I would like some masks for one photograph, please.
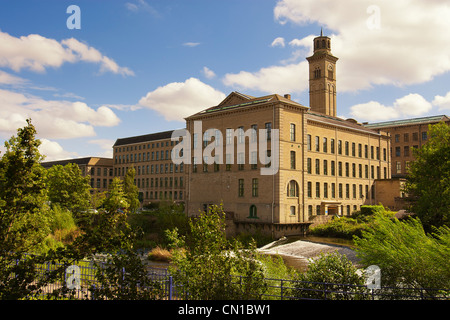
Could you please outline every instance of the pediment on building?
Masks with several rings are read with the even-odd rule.
[[[235,105],[247,102],[250,100],[256,98],[251,96],[242,94],[238,92],[233,92],[229,94],[218,106],[219,107],[234,105]]]

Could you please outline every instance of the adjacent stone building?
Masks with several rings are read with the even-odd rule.
[[[132,167],[136,169],[135,183],[139,190],[139,198],[142,205],[145,205],[163,200],[180,201],[184,201],[185,197],[185,183],[184,164],[177,165],[172,162],[171,155],[171,151],[175,143],[171,138],[172,131],[167,131],[144,135],[117,139],[113,147],[113,163],[114,176],[123,178],[128,170]]]
[[[60,165],[64,166],[70,163],[77,164],[80,168],[82,175],[85,176],[89,175],[90,179],[91,189],[92,187],[91,193],[98,192],[102,192],[107,191],[111,182],[114,177],[113,172],[113,159],[109,158],[97,157],[82,157],[84,158],[79,158],[55,161],[50,161],[42,162],[41,165],[45,168],[49,168],[55,165]]]

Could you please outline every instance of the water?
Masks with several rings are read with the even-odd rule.
[[[321,252],[326,253],[337,251],[342,254],[346,255],[349,260],[355,263],[358,261],[353,248],[353,242],[349,240],[334,238],[327,238],[308,236],[300,236],[296,237],[283,238],[273,242],[258,249],[262,253],[273,255],[278,255],[282,258],[286,265],[291,267],[303,273],[307,268],[310,258],[314,258],[320,255]]]

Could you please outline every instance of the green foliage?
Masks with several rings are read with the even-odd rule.
[[[354,236],[361,236],[364,231],[371,227],[371,224],[377,214],[384,215],[388,217],[393,217],[395,213],[387,210],[382,205],[377,205],[375,206],[361,206],[361,211],[357,211],[350,217],[334,217],[330,222],[310,228],[310,234],[315,236],[334,237],[348,239],[352,240]]]
[[[45,170],[40,164],[42,157],[38,149],[40,141],[35,139],[36,131],[30,120],[27,120],[28,125],[18,130],[17,136],[13,136],[9,141],[5,143],[6,151],[0,160],[0,251],[7,252],[30,252],[49,234],[49,209],[46,203],[47,198],[45,180]]]
[[[222,299],[259,299],[266,289],[263,270],[261,264],[257,259],[256,247],[245,248],[237,240],[227,241],[225,233],[225,214],[221,206],[214,206],[207,212],[202,212],[199,217],[189,220],[190,231],[186,237],[179,235],[176,229],[168,232],[168,236],[174,248],[172,259],[173,266],[171,270],[176,282],[182,284],[188,294],[186,298],[191,299],[217,300]]]
[[[430,125],[428,133],[429,137],[429,141],[419,149],[414,152],[415,160],[410,165],[406,183],[405,190],[410,196],[412,203],[411,211],[415,213],[420,218],[425,229],[428,232],[432,230],[432,226],[437,227],[445,225],[450,227],[450,126],[444,123],[440,123],[435,125]]]
[[[139,196],[139,190],[137,186],[135,184],[135,179],[136,171],[134,167],[132,165],[132,167],[128,169],[124,178],[124,187],[123,187],[125,195],[129,208],[129,209],[133,214],[138,209],[140,205]]]
[[[403,221],[377,214],[371,228],[365,231],[361,237],[356,237],[354,241],[357,247],[357,254],[364,266],[377,265],[382,269],[382,286],[397,286],[417,288],[450,288],[450,267],[448,263],[450,259],[450,229],[444,226],[436,230],[432,236],[426,234],[419,219],[410,219]]]
[[[94,299],[123,300],[153,300],[162,298],[163,292],[160,283],[153,281],[149,278],[149,274],[141,260],[134,252],[127,250],[127,251],[109,256],[105,264],[96,263],[96,278],[97,282],[95,287],[91,285],[90,290]]]
[[[125,210],[129,208],[129,203],[126,195],[124,189],[124,184],[120,178],[115,177],[109,187],[109,191],[107,196],[103,203],[105,209],[110,212],[117,212],[120,208]]]
[[[357,300],[362,299],[365,291],[364,285],[365,281],[364,276],[359,274],[356,267],[349,261],[345,255],[342,255],[336,252],[326,254],[322,253],[318,258],[310,263],[306,272],[299,274],[293,293],[295,297],[303,299],[320,299],[343,300]]]
[[[80,169],[77,164],[70,163],[64,166],[58,165],[48,168],[47,177],[48,196],[52,204],[57,204],[62,207],[72,211],[76,211],[87,210],[89,207],[91,196],[90,192],[91,188],[89,182],[89,177],[83,177]]]

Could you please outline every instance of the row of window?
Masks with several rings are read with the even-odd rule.
[[[147,144],[130,146],[116,147],[115,152],[122,152],[135,151],[143,149],[157,148],[162,147],[174,146],[175,142],[173,141],[161,141],[163,142],[149,143]]]
[[[251,182],[252,197],[258,197],[258,193],[259,183],[258,178],[253,178]],[[244,183],[244,179],[239,179],[238,182],[238,197],[244,197],[244,190],[245,186]]]
[[[145,199],[156,200],[183,200],[183,191],[158,191],[160,192],[156,191],[155,192],[151,191],[146,191],[145,195]]]
[[[343,198],[344,184],[340,183],[339,184],[333,183],[323,183],[323,188],[321,188],[321,183],[316,181],[315,186],[315,197],[318,198],[327,198],[336,198],[336,184],[338,187],[338,198]],[[291,180],[288,184],[287,191],[287,197],[299,197],[299,188],[298,184],[295,180]],[[313,183],[309,181],[307,184],[307,194],[308,198],[312,198],[313,192]],[[352,184],[351,194],[353,199],[357,199],[357,184]],[[345,198],[350,200],[350,184],[345,184]],[[363,185],[359,183],[358,194],[360,199],[364,199],[363,189]],[[365,184],[365,197],[370,200],[369,193],[369,186]],[[375,194],[374,195],[375,189],[371,187],[372,198],[374,198]],[[323,190],[323,193],[320,191]]]
[[[334,198],[345,199],[364,199],[364,197],[367,199],[375,199],[375,188],[371,187],[369,191],[369,185],[355,184],[331,183],[323,182],[325,183],[315,182],[315,198],[325,199],[327,198],[336,199]],[[313,183],[309,181],[307,184],[307,198],[313,198]],[[290,191],[288,189],[288,196]],[[345,197],[343,196],[345,191]]]
[[[142,166],[138,166],[134,169],[136,169],[136,176],[141,175],[156,174],[161,173],[159,174],[168,173],[174,173],[172,172],[179,173],[177,172],[183,173],[184,171],[184,167],[183,162],[179,165],[171,163],[167,164],[151,165]],[[129,168],[127,167],[116,167],[115,166],[114,171],[115,176],[123,176],[125,175]]]
[[[411,132],[412,137],[412,141],[419,141],[419,133],[417,132],[413,132],[412,134]],[[410,141],[410,133],[404,133],[403,136],[403,142],[408,142]],[[421,132],[421,135],[422,141],[426,141],[428,139],[428,135],[427,132]],[[401,142],[400,139],[401,135],[399,134],[395,134],[394,137],[394,142],[397,143]]]
[[[158,161],[161,160],[171,160],[171,150],[163,150],[159,151],[154,151],[145,153],[140,153],[121,155],[116,155],[115,158],[115,164],[120,164],[134,162]]]
[[[87,172],[90,176],[95,176],[93,175],[100,176],[105,176],[105,177],[109,176],[113,176],[113,169],[111,168],[103,167],[105,168],[99,167],[90,167],[90,170],[89,167],[86,173],[86,168],[85,166],[81,166],[81,171],[83,176],[85,176]]]
[[[403,155],[404,157],[408,157],[413,155],[413,153],[410,147],[411,146],[404,146],[403,149]],[[400,146],[396,146],[398,147],[395,147],[395,157],[401,157],[402,155],[402,151],[401,153],[402,148]],[[412,149],[418,149],[418,145],[414,145],[413,144]]]
[[[337,172],[338,176],[343,177],[345,172],[345,177],[363,178],[363,165],[354,163],[345,162],[337,161]],[[336,175],[336,162],[333,160],[330,161],[326,160],[315,159],[315,168],[314,173],[318,175],[322,174],[327,176],[330,172],[331,177]],[[376,173],[376,178],[380,180],[381,176],[380,167],[372,165],[370,167],[370,178],[375,180],[375,171]],[[307,173],[312,175],[312,159],[307,157]],[[364,178],[369,179],[369,165],[364,165]],[[383,175],[384,179],[387,179],[387,169],[385,166],[383,169]],[[330,165],[327,163],[330,162]],[[292,164],[291,167],[292,170]]]
[[[318,215],[323,214],[322,212],[321,205],[316,205],[315,208],[315,214]],[[314,214],[312,205],[308,205],[308,215],[311,216]],[[350,215],[351,213],[351,208],[350,204],[345,206],[346,210],[346,215]],[[358,210],[358,206],[357,205],[353,205],[353,211],[357,211]],[[341,209],[342,215],[344,212],[344,205],[341,205]]]
[[[365,144],[364,146],[360,143],[357,144],[354,142],[351,143],[347,141],[342,142],[342,140],[338,140],[336,146],[335,139],[331,138],[328,142],[328,137],[323,137],[321,141],[320,136],[315,136],[314,147],[314,151],[335,154],[337,148],[337,154],[362,158],[364,152],[364,158],[369,158],[369,152],[370,154],[370,158],[380,160],[380,147],[369,146]],[[312,141],[312,137],[309,133],[307,136],[307,150],[312,152],[313,148]],[[386,161],[387,159],[387,152],[386,148],[383,148],[383,160]],[[292,128],[291,130],[291,136],[292,134]],[[294,129],[295,132],[295,126]],[[292,135],[291,138],[292,141]]]
[[[173,188],[171,187],[178,188],[183,188],[183,177],[168,177],[162,178],[145,178],[139,179],[139,178],[134,180],[135,184],[138,188],[154,188],[159,188],[157,187],[164,188]]]

